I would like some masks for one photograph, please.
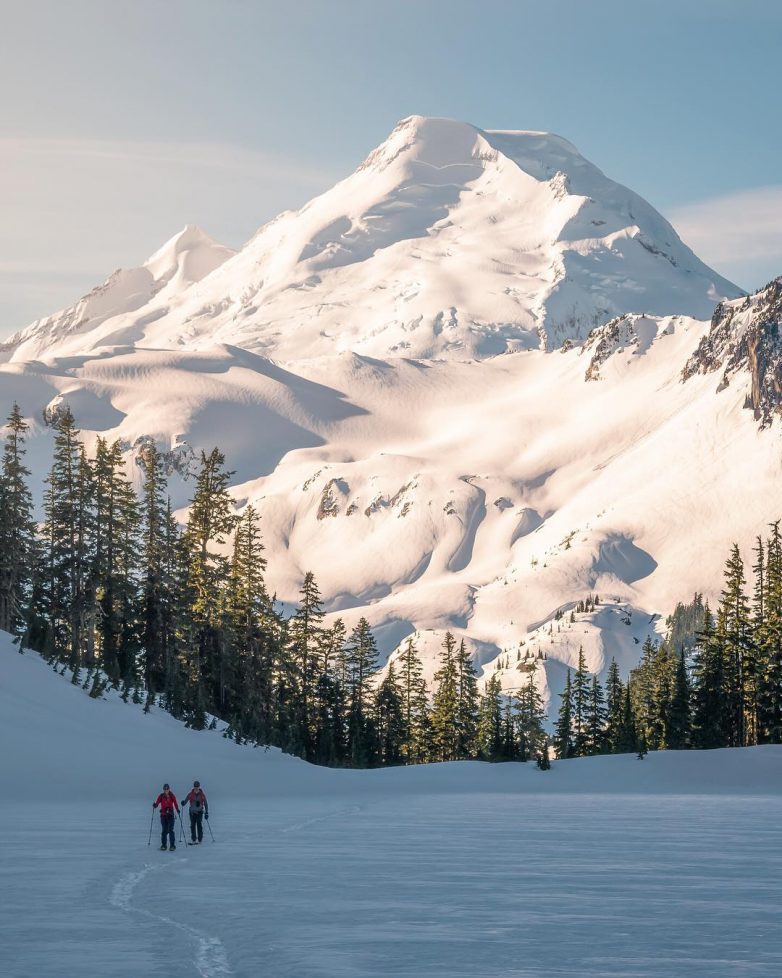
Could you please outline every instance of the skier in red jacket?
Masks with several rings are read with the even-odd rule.
[[[179,808],[176,797],[166,782],[161,793],[153,803],[153,809],[160,808],[160,817],[162,830],[161,837],[161,851],[168,848],[172,851],[176,850],[175,837],[175,812],[179,814]],[[167,846],[167,839],[170,844]]]
[[[207,799],[199,781],[195,780],[191,791],[183,799],[182,805],[189,804],[190,827],[192,844],[200,844],[203,840],[203,826],[202,821],[204,817],[208,820],[209,816]]]

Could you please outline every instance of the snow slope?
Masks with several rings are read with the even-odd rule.
[[[118,269],[104,282],[71,306],[33,323],[0,345],[0,351],[6,359],[12,353],[14,358],[21,360],[35,358],[52,346],[88,349],[95,332],[113,339],[112,323],[130,318],[138,335],[142,335],[145,326],[166,314],[166,304],[213,271],[234,254],[232,250],[216,242],[197,226],[189,225],[158,249],[141,267],[127,270]]]
[[[15,361],[122,346],[199,349],[223,342],[283,360],[350,350],[378,357],[483,357],[515,349],[557,347],[566,339],[582,339],[590,329],[623,312],[709,316],[718,298],[738,296],[738,289],[705,266],[680,240],[671,226],[644,199],[609,179],[563,138],[548,133],[488,131],[450,120],[414,116],[404,120],[352,175],[296,212],[286,212],[262,228],[234,257],[193,229],[183,231],[188,268],[169,276],[171,258],[155,256],[140,269],[116,275],[78,304],[13,336],[6,346]]]
[[[417,976],[553,978],[574,973],[590,978],[732,978],[736,973],[767,978],[780,972],[782,953],[775,894],[782,865],[779,843],[781,747],[558,761],[548,773],[529,765],[461,763],[361,772],[320,770],[273,751],[238,747],[216,733],[187,731],[169,716],[113,699],[95,702],[31,653],[21,655],[0,634],[0,801],[3,898],[0,931],[3,978],[139,978],[203,978]],[[214,842],[165,854],[157,850],[158,826],[149,806],[165,778],[179,794],[197,777],[208,793]]]
[[[270,557],[269,588],[287,603],[295,601],[304,572],[314,570],[332,616],[340,613],[349,625],[364,614],[376,628],[384,654],[417,632],[432,675],[445,628],[467,639],[486,675],[499,667],[507,690],[520,686],[534,655],[536,679],[543,693],[556,695],[583,643],[590,667],[602,673],[614,655],[625,673],[637,659],[640,643],[675,605],[698,589],[718,595],[724,558],[733,539],[748,548],[764,525],[780,516],[778,489],[782,465],[779,425],[761,430],[746,400],[753,380],[746,370],[720,389],[713,374],[680,375],[709,324],[682,317],[630,317],[617,333],[611,325],[582,347],[554,353],[536,351],[479,362],[380,360],[350,353],[281,365],[231,345],[196,351],[141,350],[1,366],[0,379],[7,409],[15,398],[37,426],[31,449],[37,473],[44,474],[51,434],[40,420],[46,407],[70,402],[89,442],[97,433],[123,441],[131,465],[142,441],[152,437],[168,454],[176,505],[185,505],[192,483],[183,481],[198,449],[221,445],[232,469],[236,505],[257,504]],[[569,611],[591,591],[605,602],[597,613],[569,622]]]
[[[68,402],[90,444],[97,434],[122,441],[132,473],[139,447],[151,438],[165,451],[175,504],[186,505],[199,450],[219,446],[226,455],[238,509],[251,500],[260,510],[270,561],[269,588],[290,607],[306,571],[314,570],[331,615],[370,619],[385,655],[416,633],[431,679],[445,628],[466,639],[485,675],[498,671],[507,690],[517,688],[532,670],[544,697],[555,697],[583,644],[590,668],[602,674],[614,656],[626,674],[647,634],[661,630],[662,617],[696,589],[718,594],[724,555],[734,539],[746,546],[779,513],[780,433],[773,425],[761,431],[753,414],[753,370],[738,361],[729,386],[690,365],[695,349],[714,340],[707,320],[716,298],[738,293],[698,261],[659,214],[632,192],[608,179],[561,137],[543,133],[486,131],[448,120],[413,117],[403,121],[349,178],[296,212],[282,214],[235,255],[188,227],[137,270],[116,275],[74,307],[29,327],[6,344],[0,376],[3,412],[16,400],[35,427],[30,456],[39,487],[48,463],[51,417]],[[570,610],[591,591],[604,600],[598,611],[569,622]],[[767,308],[753,300],[728,300],[719,309]]]

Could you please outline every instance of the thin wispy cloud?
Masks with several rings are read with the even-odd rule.
[[[706,262],[747,289],[757,288],[772,278],[782,274],[782,184],[731,193],[676,208],[668,217],[687,244]]]
[[[319,169],[285,157],[226,144],[30,138],[0,138],[0,298],[3,310],[0,337],[73,300],[118,268],[139,264],[186,223],[200,224],[214,237],[236,248],[250,237],[260,225],[286,208],[299,206],[313,195],[329,187],[341,174],[327,168]]]

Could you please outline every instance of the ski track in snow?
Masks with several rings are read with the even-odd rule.
[[[132,897],[137,886],[148,876],[162,867],[148,862],[143,869],[125,874],[114,884],[109,900],[111,905],[127,913],[139,915],[171,926],[188,936],[195,944],[196,949],[194,963],[199,974],[204,978],[218,978],[233,975],[225,948],[220,939],[203,934],[190,926],[163,915],[154,913],[146,909],[133,906]],[[312,825],[327,821],[334,818],[345,817],[356,814],[362,810],[362,806],[351,807],[304,820],[281,829],[279,833],[284,834],[302,830]]]
[[[314,817],[284,828],[279,831],[283,834],[301,830],[312,825],[329,820],[333,818],[344,817],[356,814],[362,811],[362,806],[352,806],[350,808],[326,814],[322,816]]]
[[[225,949],[219,938],[206,935],[188,925],[159,914],[132,905],[132,896],[139,883],[149,875],[162,867],[148,864],[141,870],[125,874],[114,884],[109,902],[118,909],[164,923],[179,930],[194,942],[196,947],[194,963],[199,974],[204,978],[218,978],[232,974]]]

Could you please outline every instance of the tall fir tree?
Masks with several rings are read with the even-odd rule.
[[[225,470],[225,458],[217,448],[208,453],[202,452],[186,529],[183,538],[187,561],[188,609],[188,630],[180,649],[190,704],[189,722],[198,729],[205,725],[207,711],[222,712],[226,704],[227,656],[227,643],[224,582],[229,578],[229,563],[225,548],[237,522],[228,488],[231,473]]]
[[[375,716],[376,758],[378,764],[385,766],[394,766],[402,763],[403,757],[402,751],[405,738],[405,723],[402,691],[398,680],[393,662],[391,662],[383,679],[378,686],[375,701]]]
[[[560,695],[560,705],[555,730],[555,749],[558,759],[565,759],[575,756],[575,749],[573,719],[573,695],[571,670],[567,669],[565,687]]]
[[[404,724],[404,738],[402,748],[402,755],[406,763],[421,763],[426,760],[430,749],[428,692],[424,678],[421,660],[412,637],[409,637],[396,661],[398,665]]]
[[[710,749],[724,746],[726,742],[723,694],[723,665],[721,649],[717,638],[714,620],[707,601],[704,611],[704,620],[693,655],[692,726],[692,745],[701,749]]]
[[[597,676],[593,675],[591,680],[585,726],[585,752],[590,755],[602,754],[607,746],[605,737],[607,717],[604,692]]]
[[[480,700],[478,724],[478,742],[480,756],[485,760],[494,762],[503,759],[503,703],[501,682],[497,675],[493,674],[486,682],[483,694]]]
[[[635,753],[638,749],[638,738],[633,707],[633,700],[629,682],[625,687],[623,700],[622,717],[617,736],[615,753]]]
[[[762,554],[756,571],[757,579],[754,615],[754,639],[757,652],[758,706],[758,739],[762,742],[782,744],[782,537],[780,533],[780,521],[771,524],[771,532],[765,548],[765,574],[763,570]]]
[[[583,646],[579,650],[578,666],[572,680],[572,715],[573,747],[575,756],[583,756],[588,753],[589,736],[587,728],[587,722],[591,691],[591,683],[590,674],[586,667]]]
[[[734,545],[725,568],[725,583],[722,594],[719,636],[722,644],[723,674],[727,727],[728,746],[743,746],[756,742],[757,702],[755,659],[750,627],[750,610],[745,591],[746,585],[743,562],[738,545]]]
[[[0,629],[22,637],[26,631],[38,549],[32,497],[28,482],[31,473],[25,463],[25,437],[29,427],[22,415],[19,407],[15,402],[6,424],[6,433],[0,472]]]
[[[687,749],[690,745],[691,713],[691,693],[689,677],[684,649],[679,654],[676,665],[673,689],[670,706],[668,728],[666,734],[666,745],[668,749],[677,750]]]
[[[457,676],[458,696],[457,724],[458,734],[457,756],[463,759],[474,758],[477,753],[478,714],[479,700],[476,673],[471,656],[468,651],[464,639],[461,639],[455,658]]]
[[[348,743],[347,748],[350,761],[354,766],[361,767],[369,766],[373,763],[376,745],[373,711],[373,679],[377,671],[378,649],[367,619],[362,616],[351,633],[346,647],[348,678]]]
[[[611,752],[616,752],[619,739],[619,734],[622,724],[624,697],[624,685],[621,680],[618,665],[613,657],[607,673],[606,686],[606,725],[605,738],[607,750]]]
[[[535,683],[534,672],[529,672],[526,683],[515,696],[515,713],[516,741],[519,760],[524,762],[532,758],[539,756],[547,740],[544,728],[545,712],[543,701]]]
[[[434,677],[436,688],[434,693],[431,717],[434,753],[437,760],[449,761],[458,759],[461,741],[458,723],[460,706],[459,691],[459,674],[456,659],[456,642],[452,633],[446,632],[442,646],[440,665]]]

